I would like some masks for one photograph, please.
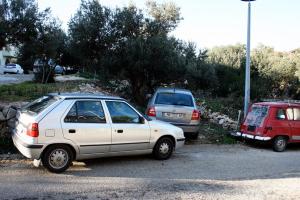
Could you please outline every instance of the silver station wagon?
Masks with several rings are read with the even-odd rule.
[[[16,127],[12,136],[14,144],[23,155],[32,159],[41,159],[43,166],[52,172],[59,173],[65,171],[70,165],[73,160],[79,160],[111,156],[146,154],[152,153],[156,159],[167,159],[171,156],[174,149],[183,146],[185,138],[182,129],[161,121],[148,119],[148,117],[143,115],[122,98],[116,97],[98,95],[69,93],[71,94],[52,94],[39,98],[20,110],[17,115]]]

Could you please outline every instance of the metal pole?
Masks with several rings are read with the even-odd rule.
[[[244,117],[246,117],[246,113],[247,114],[250,101],[250,35],[251,17],[251,4],[250,0],[249,0],[248,5],[248,15],[247,32],[247,41],[246,58],[246,62],[245,79],[245,88],[244,105]]]

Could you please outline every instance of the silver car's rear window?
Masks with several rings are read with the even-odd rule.
[[[28,112],[34,114],[38,114],[44,110],[52,104],[58,100],[58,99],[52,96],[44,96],[40,98],[28,104],[28,105],[21,109],[21,112]]]
[[[176,93],[158,93],[155,100],[155,104],[173,105],[177,105],[193,107],[194,105],[193,101],[192,96],[188,94]]]

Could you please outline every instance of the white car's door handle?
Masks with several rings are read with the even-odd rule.
[[[124,130],[121,129],[117,130],[117,133],[123,133],[123,131]]]
[[[76,133],[76,130],[74,129],[69,129],[69,131],[67,132],[72,133]]]

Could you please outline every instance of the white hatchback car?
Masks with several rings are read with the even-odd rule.
[[[24,72],[24,71],[20,65],[18,64],[6,64],[8,65],[4,66],[3,71],[4,74],[8,73],[23,74]]]
[[[20,110],[17,114],[16,126],[12,137],[15,145],[22,154],[27,157],[33,159],[41,159],[42,163],[49,171],[57,173],[65,171],[70,165],[73,160],[79,160],[111,156],[145,154],[152,153],[156,159],[167,159],[171,156],[174,149],[183,146],[185,139],[182,129],[167,123],[156,120],[152,120],[144,116],[123,99],[118,97],[86,94],[76,94],[52,94],[39,98]]]

